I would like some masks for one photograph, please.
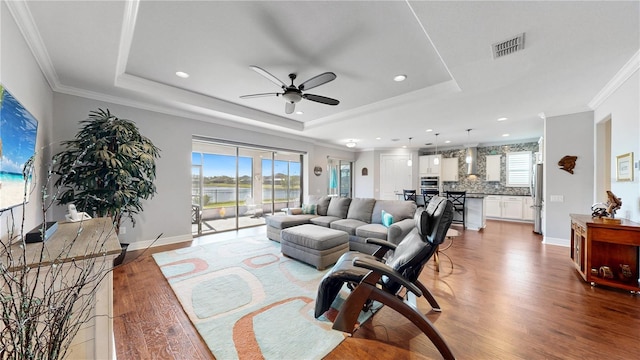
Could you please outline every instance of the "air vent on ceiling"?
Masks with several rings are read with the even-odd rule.
[[[515,36],[507,40],[496,43],[492,45],[493,58],[495,59],[503,56],[508,55],[514,52],[524,49],[524,33]]]

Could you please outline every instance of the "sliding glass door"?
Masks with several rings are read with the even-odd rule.
[[[261,225],[265,223],[264,218],[265,214],[272,214],[286,207],[301,206],[301,179],[302,155],[298,153],[259,149],[231,144],[194,140],[192,155],[192,234],[197,235]]]
[[[273,154],[273,159],[262,159],[263,187],[263,195],[273,206],[272,211],[276,212],[289,207],[299,207],[301,204],[301,162],[299,154],[291,154],[279,152]]]

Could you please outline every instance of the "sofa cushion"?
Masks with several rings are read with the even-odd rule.
[[[316,204],[303,204],[302,207],[302,214],[306,214],[315,215],[316,213]]]
[[[375,238],[380,239],[387,240],[388,228],[381,224],[377,224],[373,223],[372,224],[368,224],[358,227],[356,231],[355,235],[361,238]]]
[[[347,218],[362,221],[366,223],[370,223],[372,216],[373,208],[375,204],[375,199],[369,198],[354,198],[351,202],[348,209]]]
[[[327,212],[327,216],[334,216],[343,219],[347,217],[348,210],[352,199],[348,198],[332,197],[330,201],[329,206]]]
[[[322,216],[326,216],[331,197],[330,197],[326,195],[320,197],[315,195],[310,195],[309,198],[309,203],[312,204],[316,204],[316,214]]]
[[[356,235],[356,229],[361,226],[369,224],[360,220],[350,219],[341,219],[331,222],[330,228],[347,232],[350,235]]]
[[[312,224],[325,227],[330,227],[330,225],[333,221],[340,220],[341,218],[333,216],[319,216],[317,217],[313,217],[310,221]]]
[[[412,219],[416,211],[417,207],[415,202],[411,201],[389,200],[377,200],[373,210],[371,223],[382,224],[382,210],[384,210],[388,213],[393,214],[394,222],[398,222],[404,219]]]

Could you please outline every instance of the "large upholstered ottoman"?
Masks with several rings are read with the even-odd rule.
[[[334,264],[341,255],[349,250],[349,236],[346,232],[309,224],[305,224],[284,229],[281,232],[281,250],[284,255],[301,261],[314,266],[319,270],[324,269]]]

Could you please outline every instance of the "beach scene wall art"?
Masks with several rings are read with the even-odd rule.
[[[6,209],[20,205],[25,202],[25,189],[29,188],[31,177],[24,179],[23,170],[25,163],[34,155],[37,133],[38,122],[12,95],[6,88],[0,84],[0,210]]]

